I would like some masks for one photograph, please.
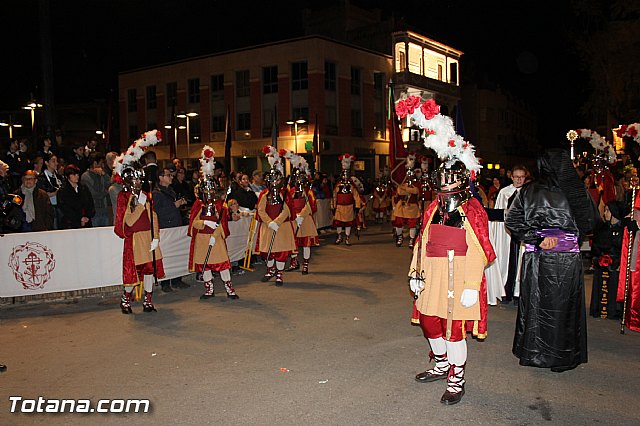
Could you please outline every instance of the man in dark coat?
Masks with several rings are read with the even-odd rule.
[[[187,203],[184,198],[178,198],[172,186],[171,186],[176,168],[172,163],[170,166],[160,170],[158,177],[158,181],[153,192],[153,203],[154,209],[157,215],[160,229],[176,227],[182,226],[182,216],[179,208]],[[160,283],[163,292],[171,292],[172,288],[186,288],[190,286],[182,282],[180,277],[165,280]]]
[[[587,361],[587,336],[583,271],[579,243],[594,227],[597,221],[597,210],[593,201],[574,169],[568,151],[556,149],[547,151],[538,159],[539,179],[523,186],[513,202],[504,223],[514,238],[527,244],[523,257],[522,278],[513,350],[521,365],[548,368],[555,372],[570,370]]]

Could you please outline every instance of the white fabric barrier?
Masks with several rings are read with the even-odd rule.
[[[122,284],[122,262],[123,240],[115,235],[112,226],[88,229],[9,234],[0,237],[0,297],[12,297],[95,288]],[[188,275],[188,262],[190,239],[187,235],[187,226],[163,229],[160,233],[160,246],[163,256],[163,265],[167,279]],[[239,221],[229,222],[230,234],[227,240],[228,253],[231,261],[238,261],[244,258],[246,253],[252,216],[243,215]],[[318,200],[318,211],[316,215],[317,228],[331,226],[330,200]],[[252,253],[255,246],[257,225],[252,233],[250,246]]]
[[[17,234],[7,234],[0,238],[0,297],[9,297],[68,291],[117,285],[122,284],[122,254],[124,241],[114,234],[112,226],[79,230],[66,230]],[[190,240],[186,234],[187,226],[175,228],[162,229],[160,234],[163,263],[167,279],[187,275],[189,247]]]
[[[320,229],[324,228],[331,227],[333,222],[333,216],[331,212],[331,199],[321,199],[317,201],[317,211],[314,216],[316,223],[317,228]]]

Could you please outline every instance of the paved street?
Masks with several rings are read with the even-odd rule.
[[[618,321],[588,318],[589,363],[564,373],[519,366],[511,350],[516,309],[512,306],[489,307],[489,335],[485,342],[469,341],[466,394],[461,403],[450,408],[439,403],[445,383],[419,384],[412,377],[426,367],[428,346],[418,327],[410,326],[411,302],[405,278],[410,255],[408,247],[396,248],[391,240],[390,227],[371,226],[351,247],[333,245],[333,234],[322,237],[322,246],[312,252],[311,274],[285,273],[285,287],[259,282],[265,266],[259,264],[257,271],[233,278],[240,300],[227,300],[219,278],[216,282],[216,298],[200,302],[201,285],[155,298],[158,313],[143,314],[141,304],[134,305],[134,315],[121,315],[117,297],[83,299],[77,303],[0,307],[0,361],[10,368],[0,375],[0,424],[134,424],[299,425],[411,425],[472,424],[483,425],[594,424],[637,425],[640,421],[640,334],[628,331],[620,336]],[[11,414],[9,396],[55,399],[150,399],[152,409],[147,414]]]

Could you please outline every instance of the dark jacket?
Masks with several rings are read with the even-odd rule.
[[[82,228],[81,223],[81,218],[86,217],[90,219],[95,215],[95,210],[92,197],[87,187],[80,183],[78,184],[77,191],[66,181],[57,194],[57,205],[62,217],[60,221],[60,229],[69,229]],[[91,220],[83,227],[91,227]]]
[[[235,182],[233,182],[231,186],[231,192],[228,194],[227,199],[234,199],[238,201],[239,206],[252,210],[256,208],[257,201],[257,197],[255,193],[249,187],[247,191]]]
[[[33,198],[35,213],[34,220],[29,224],[23,221],[22,231],[27,232],[46,231],[54,229],[54,212],[48,194],[43,190],[36,188],[33,193]],[[24,195],[20,189],[15,193],[23,198],[23,204],[24,202]]]
[[[50,193],[54,192],[61,187],[65,179],[57,173],[55,173],[57,180],[53,177],[48,176],[44,170],[43,172],[38,175],[37,184],[38,188],[43,189],[45,192]]]
[[[162,228],[169,228],[182,226],[183,222],[180,210],[176,207],[175,202],[177,199],[175,191],[171,186],[165,187],[158,184],[153,192],[153,201],[154,209],[158,217],[159,227]]]

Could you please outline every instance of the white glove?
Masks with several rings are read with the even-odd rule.
[[[146,202],[147,198],[146,193],[142,192],[139,192],[141,193],[137,196],[138,204],[144,205]]]
[[[295,220],[296,221],[298,226],[302,226],[301,225],[305,218],[302,216],[297,216]]]
[[[158,247],[159,243],[159,239],[153,239],[150,245],[150,251],[153,251]]]
[[[410,278],[409,281],[410,288],[412,292],[416,295],[420,294],[420,293],[424,288],[424,281],[420,279],[416,278]]]
[[[209,244],[210,246],[214,246],[216,241],[215,237],[213,236],[211,236],[209,240]]]
[[[468,289],[464,289],[463,293],[462,293],[460,301],[462,305],[466,308],[468,308],[472,306],[478,302],[478,290]]]
[[[205,220],[204,223],[204,225],[214,230],[219,226],[218,223],[215,222],[210,220]]]
[[[279,228],[279,226],[275,221],[272,221],[268,224],[268,228],[274,230],[272,231],[277,232]]]

